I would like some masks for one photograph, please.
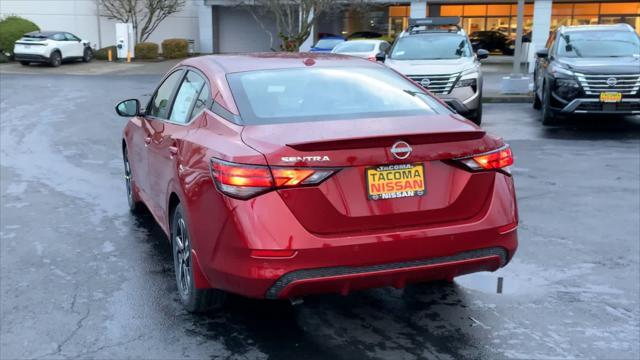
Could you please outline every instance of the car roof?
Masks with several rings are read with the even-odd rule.
[[[633,29],[630,25],[626,24],[599,24],[597,25],[586,25],[568,26],[564,26],[559,29],[560,32],[589,31],[615,30],[620,31],[633,31]]]
[[[358,39],[354,40],[349,40],[339,45],[354,43],[365,43],[376,44],[384,42],[388,42],[386,40],[378,39]]]
[[[35,36],[39,35],[44,36],[49,36],[60,33],[66,33],[66,31],[34,31],[24,34],[26,35]]]
[[[210,55],[192,58],[185,60],[180,64],[194,66],[206,71],[214,72],[221,71],[225,73],[232,73],[249,71],[277,69],[300,68],[304,68],[310,66],[320,67],[367,66],[371,67],[379,65],[367,60],[344,55],[328,53],[298,53],[276,52],[266,52],[264,53],[234,54],[218,55]],[[307,65],[308,59],[312,59],[315,63],[311,65]]]

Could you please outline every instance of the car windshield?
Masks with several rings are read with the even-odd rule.
[[[393,71],[382,67],[314,67],[255,71],[236,73],[227,75],[230,86],[244,124],[253,125],[293,122],[351,119],[379,117],[425,115],[450,111],[418,87]]]
[[[454,34],[434,34],[426,36],[424,35],[408,36],[400,38],[393,48],[390,58],[397,60],[425,60],[448,59],[454,59],[462,57],[470,57],[472,53],[468,42],[465,36]]]
[[[559,38],[557,51],[558,57],[586,58],[593,57],[625,57],[640,56],[640,38],[634,32],[628,31],[586,31],[582,32],[570,32],[565,34],[561,34]]]
[[[316,43],[315,48],[331,49],[335,47],[338,44],[345,41],[342,39],[321,39]]]
[[[364,53],[373,51],[375,46],[373,43],[353,42],[345,42],[338,45],[334,48],[334,52],[339,53],[357,53],[362,52]]]

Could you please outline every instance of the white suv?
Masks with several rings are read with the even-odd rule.
[[[28,65],[33,62],[43,63],[47,63],[54,67],[59,66],[63,61],[70,60],[81,60],[85,62],[91,61],[93,57],[93,52],[88,41],[83,40],[72,34],[67,32],[53,31],[38,31],[25,34],[22,38],[16,41],[14,48],[14,59],[24,65]]]
[[[479,59],[488,57],[488,52],[481,49],[475,55],[466,33],[458,25],[460,18],[456,17],[435,17],[420,19],[410,19],[409,28],[401,34],[394,44],[385,60],[386,65],[403,74],[421,85],[443,100],[459,113],[479,125],[482,119],[482,76]]]

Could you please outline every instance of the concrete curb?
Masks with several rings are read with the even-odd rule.
[[[484,103],[533,103],[533,96],[525,95],[497,95],[495,96],[483,96],[482,101]]]

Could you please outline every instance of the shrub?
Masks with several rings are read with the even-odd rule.
[[[36,24],[26,19],[16,16],[10,16],[0,21],[0,51],[12,55],[15,41],[19,40],[25,33],[41,30]]]
[[[136,58],[141,59],[158,59],[159,48],[158,44],[150,42],[143,42],[135,45],[135,54]]]
[[[171,59],[184,58],[188,56],[188,41],[185,39],[167,39],[162,42],[162,52],[164,58]]]
[[[108,60],[108,50],[111,50],[112,55],[112,59],[115,60],[117,59],[117,48],[114,44],[113,46],[110,46],[99,49],[98,50],[94,52],[94,58],[100,60]]]

